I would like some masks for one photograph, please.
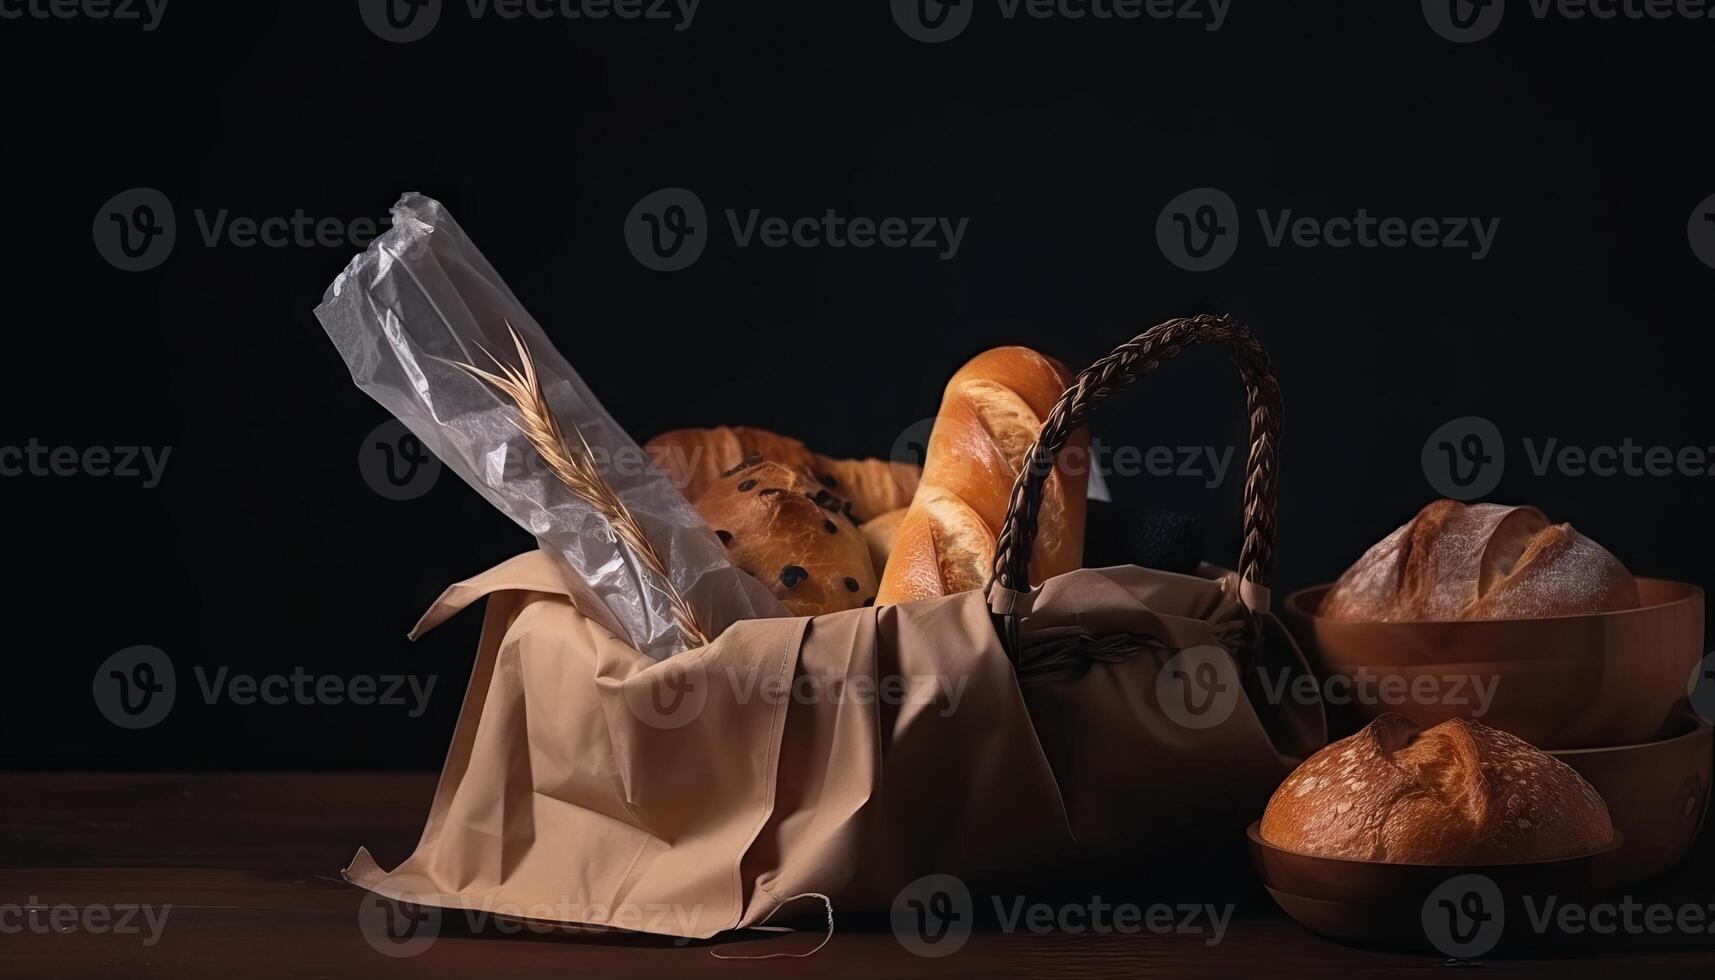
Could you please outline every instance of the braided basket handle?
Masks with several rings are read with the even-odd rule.
[[[1224,347],[1239,370],[1246,392],[1250,424],[1250,439],[1243,499],[1244,540],[1239,563],[1241,594],[1248,610],[1267,611],[1266,577],[1273,560],[1276,531],[1278,456],[1283,418],[1280,391],[1266,352],[1246,327],[1227,316],[1200,315],[1161,322],[1115,350],[1078,375],[1047,417],[1013,487],[1007,514],[998,541],[988,593],[1010,653],[1017,662],[1019,611],[1016,599],[1030,591],[1029,569],[1046,482],[1060,451],[1098,405],[1193,345],[1214,343]]]

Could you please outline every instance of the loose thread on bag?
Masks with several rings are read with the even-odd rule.
[[[826,932],[821,942],[811,950],[801,953],[782,952],[751,956],[734,956],[722,955],[717,948],[710,951],[711,956],[718,959],[729,960],[762,960],[774,958],[808,958],[821,950],[831,939],[834,933],[834,913],[831,899],[827,895],[820,893],[799,893],[782,900],[761,920],[766,923],[780,908],[800,898],[818,898],[823,901],[826,912]],[[748,928],[755,931],[782,933],[788,933],[796,931],[787,927],[772,927],[759,924]]]

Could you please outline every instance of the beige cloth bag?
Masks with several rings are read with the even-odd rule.
[[[654,662],[579,611],[547,556],[530,552],[448,590],[417,625],[416,636],[487,597],[481,644],[451,748],[416,852],[389,874],[360,849],[345,876],[373,893],[415,904],[701,939],[767,921],[784,902],[809,893],[828,897],[835,908],[884,909],[916,877],[943,872],[977,884],[1112,853],[1182,846],[1191,827],[1243,827],[1294,763],[1326,739],[1320,703],[1266,705],[1241,673],[1252,668],[1308,674],[1300,653],[1267,611],[1261,573],[1272,529],[1272,442],[1253,454],[1247,495],[1245,577],[1198,578],[1131,567],[1075,570],[1032,592],[1020,588],[1030,546],[1018,530],[1034,480],[1020,479],[991,590],[804,619],[742,620],[708,646]],[[1090,398],[1083,375],[1045,426],[1038,450],[1053,459],[1056,435],[1080,423],[1079,398]],[[1198,318],[1157,327],[1221,328],[1255,346],[1229,321]],[[1176,337],[1170,332],[1133,352],[1148,367]],[[1108,376],[1103,393],[1130,380]]]

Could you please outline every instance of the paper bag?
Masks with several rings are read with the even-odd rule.
[[[381,895],[428,906],[696,938],[763,922],[794,895],[825,894],[835,909],[885,910],[908,882],[936,872],[979,883],[1016,874],[1024,859],[1044,865],[1104,851],[1170,846],[1185,826],[1251,820],[1295,760],[1323,739],[1319,702],[1265,720],[1246,696],[1233,657],[1211,657],[1231,698],[1218,718],[1188,716],[1161,673],[1179,650],[1218,648],[1241,615],[1233,580],[1215,581],[1130,567],[1078,571],[1050,580],[1037,598],[1026,631],[1144,632],[1162,642],[1160,653],[1020,679],[999,640],[982,592],[800,619],[737,622],[710,645],[657,663],[632,649],[575,607],[547,556],[531,552],[448,590],[416,628],[421,634],[485,595],[489,599],[480,650],[451,749],[417,851],[389,874],[360,849],[347,878]],[[1272,644],[1290,670],[1307,672],[1291,641],[1279,631]]]

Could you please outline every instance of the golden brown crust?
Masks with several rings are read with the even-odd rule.
[[[991,570],[997,536],[1004,521],[1014,482],[1044,420],[1071,381],[1065,367],[1025,347],[1002,347],[985,352],[963,366],[949,381],[930,438],[922,482],[897,532],[892,555],[883,574],[879,602],[886,604],[945,595],[983,587]],[[1079,429],[1060,457],[1047,485],[1031,567],[1033,584],[1079,567],[1082,560],[1085,491],[1089,461],[1087,433]]]
[[[644,445],[655,462],[693,504],[721,479],[722,474],[756,456],[806,471],[831,490],[851,502],[853,517],[860,522],[908,505],[920,479],[920,469],[914,465],[878,459],[836,459],[812,452],[800,441],[758,428],[725,426],[710,428],[686,428],[660,434]]]
[[[1554,525],[1536,508],[1439,500],[1427,505],[1414,519],[1371,548],[1339,580],[1324,599],[1317,614],[1328,619],[1389,622],[1517,618],[1611,611],[1637,607],[1639,601],[1635,579],[1610,553],[1564,524]]]
[[[1340,859],[1434,865],[1519,863],[1577,856],[1599,850],[1612,843],[1614,832],[1606,804],[1589,784],[1567,765],[1509,734],[1463,719],[1449,720],[1424,731],[1400,715],[1385,713],[1357,734],[1323,748],[1288,776],[1269,801],[1259,830],[1265,841],[1294,852]]]
[[[859,528],[863,534],[870,550],[871,559],[878,578],[883,575],[893,549],[899,525],[909,508],[902,507],[865,522]]]
[[[806,472],[776,463],[759,461],[739,467],[703,493],[694,505],[725,545],[735,565],[765,584],[796,616],[811,616],[872,604],[878,587],[866,540],[845,511],[845,503]]]

